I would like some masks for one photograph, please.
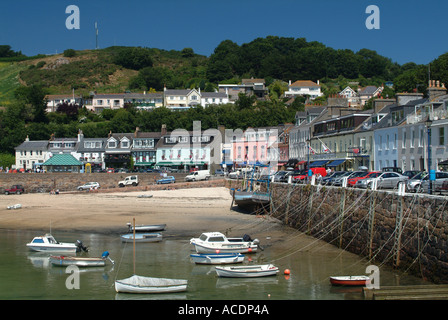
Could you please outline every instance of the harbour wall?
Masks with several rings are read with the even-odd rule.
[[[266,209],[271,216],[302,232],[368,259],[371,264],[380,265],[388,265],[435,283],[448,283],[448,197],[436,195],[416,194],[408,194],[400,195],[396,192],[381,190],[376,191],[353,188],[330,187],[295,184],[272,183],[270,187],[272,198],[270,208]],[[240,182],[229,181],[230,188],[241,188]]]

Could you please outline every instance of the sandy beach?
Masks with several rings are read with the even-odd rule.
[[[126,223],[131,222],[135,218],[136,224],[167,224],[166,234],[175,237],[185,237],[198,236],[203,232],[213,231],[228,232],[228,236],[241,236],[248,233],[252,238],[257,237],[262,238],[269,237],[280,239],[287,228],[275,219],[265,216],[248,215],[231,209],[232,198],[227,188],[220,187],[216,188],[202,188],[167,190],[102,193],[81,192],[53,195],[41,193],[16,195],[0,195],[0,229],[21,230],[34,230],[44,233],[53,230],[100,233],[121,233],[127,230]],[[9,211],[6,207],[21,203],[23,208]]]

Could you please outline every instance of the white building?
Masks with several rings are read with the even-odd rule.
[[[47,150],[48,150],[48,140],[38,141],[30,141],[28,136],[25,141],[21,144],[15,148],[15,157],[16,161],[15,165],[17,170],[22,169],[26,170],[30,169],[34,169],[44,163],[49,157]]]
[[[319,85],[319,81],[316,83],[312,81],[308,80],[299,80],[292,83],[289,81],[288,89],[289,90],[284,93],[285,97],[290,97],[294,98],[298,96],[303,96],[307,95],[311,98],[309,99],[314,99],[323,95],[321,91],[321,86]]]
[[[124,107],[124,103],[125,95],[123,94],[95,94],[91,100],[86,101],[85,107],[89,110],[99,113],[105,109],[119,109]]]
[[[76,104],[80,106],[82,105],[82,98],[79,96],[73,94],[71,95],[48,95],[44,97],[47,101],[47,105],[46,112],[55,112],[60,104],[66,103],[71,104]]]

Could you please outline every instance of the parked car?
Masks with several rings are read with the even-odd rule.
[[[274,176],[274,182],[282,182],[282,178],[288,174],[288,172],[286,171],[278,171]]]
[[[333,181],[338,178],[346,175],[350,174],[349,172],[345,171],[334,171],[322,179],[321,183],[324,185],[333,185]]]
[[[85,190],[96,189],[100,188],[100,184],[97,182],[88,182],[83,185],[77,187],[77,190],[81,191]]]
[[[215,171],[215,175],[224,176],[225,176],[225,174],[224,170],[220,169],[216,169]]]
[[[448,180],[448,172],[444,172],[440,171],[436,172],[435,173],[435,180],[432,181],[432,189],[434,192],[437,191],[445,191],[443,188],[443,183]],[[423,192],[427,192],[429,188],[429,175],[427,175],[422,181],[420,188],[418,191]]]
[[[24,187],[21,185],[13,185],[11,188],[7,189],[5,189],[5,195],[12,194],[12,193],[16,194],[20,194],[24,193]]]
[[[344,179],[348,179],[347,180],[358,175],[365,173],[365,171],[348,171],[338,176],[333,179],[330,180],[332,181],[327,182],[327,184],[335,186],[342,186],[343,182]]]
[[[421,188],[421,184],[423,179],[427,176],[427,173],[425,172],[421,172],[409,179],[408,180],[406,183],[406,190],[409,192],[419,192]]]
[[[288,183],[289,181],[289,177],[291,177],[291,182],[293,181],[293,177],[299,174],[301,172],[299,171],[287,171],[287,173],[281,177],[280,178],[280,182],[284,182]]]
[[[419,171],[413,170],[410,170],[403,172],[403,175],[408,176],[409,179],[413,178],[415,176],[421,172]]]
[[[327,176],[327,172],[325,168],[323,167],[314,167],[309,169],[311,170],[313,175],[316,175],[318,179],[322,179],[323,177]],[[304,170],[300,172],[300,174],[293,177],[294,182],[304,182],[306,179],[309,173],[308,174],[308,170]]]
[[[114,173],[114,168],[107,168],[106,171],[108,173]]]
[[[368,176],[369,172],[365,171],[360,171],[350,176],[350,177],[347,181],[347,186],[349,186],[353,187],[356,183],[359,180]]]
[[[401,168],[397,167],[383,167],[382,170],[382,172],[398,172],[396,173],[402,174],[403,172]]]
[[[130,186],[128,185],[137,186],[139,184],[138,177],[139,176],[134,175],[133,176],[129,176],[124,179],[125,180],[119,181],[118,186],[121,187]]]
[[[383,172],[379,171],[373,171],[369,172],[366,172],[366,174],[357,176],[358,177],[351,177],[350,180],[349,178],[347,183],[350,187],[351,186],[355,187],[357,182],[360,180],[370,178],[376,178]]]
[[[175,178],[172,176],[167,176],[163,178],[162,178],[158,180],[157,179],[157,184],[168,184],[175,183]]]
[[[377,179],[377,189],[384,188],[388,188],[392,189],[397,188],[400,182],[406,182],[409,178],[400,174],[396,172],[382,172],[379,176],[374,178],[374,177],[362,179],[357,182],[356,187],[363,188],[371,188],[372,182],[373,184],[374,179]]]

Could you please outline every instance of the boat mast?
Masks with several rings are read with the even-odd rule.
[[[135,269],[135,216],[133,219],[133,272],[134,270],[133,274],[135,275],[136,274]]]

